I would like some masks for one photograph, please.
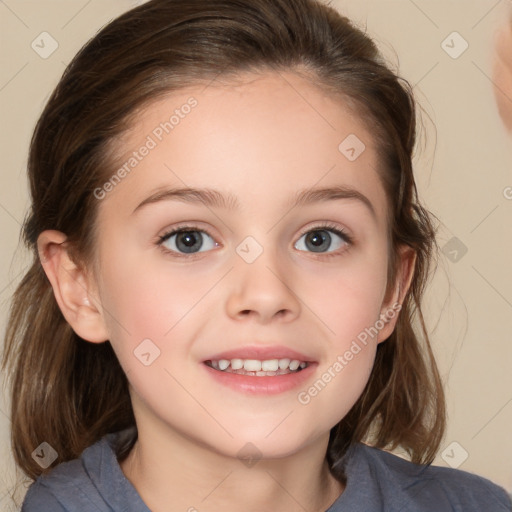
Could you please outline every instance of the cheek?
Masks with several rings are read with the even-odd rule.
[[[152,410],[171,424],[176,424],[176,417],[169,409],[168,398],[172,397],[173,407],[185,412],[179,423],[184,430],[193,421],[194,415],[202,414],[201,410],[184,389],[191,391],[194,383],[187,381],[189,368],[187,364],[190,359],[197,322],[208,315],[207,305],[201,299],[212,285],[213,276],[207,281],[182,270],[165,271],[157,265],[152,266],[146,262],[142,267],[139,262],[126,260],[104,269],[104,282],[105,292],[103,297],[111,344],[136,396],[141,410]]]
[[[340,272],[329,279],[320,279],[324,284],[323,293],[316,291],[316,299],[309,295],[312,304],[316,304],[316,310],[320,312],[321,321],[326,328],[327,345],[324,358],[318,368],[314,382],[299,390],[296,398],[306,417],[315,418],[321,428],[330,428],[337,424],[349,411],[361,395],[367,383],[373,367],[377,346],[377,335],[382,325],[377,324],[381,310],[381,301],[385,288],[386,280],[381,267],[362,265],[359,269],[352,267],[350,272]]]
[[[160,260],[140,259],[125,253],[120,257],[110,259],[102,268],[102,281],[101,300],[112,345],[124,368],[133,364],[134,351],[145,340],[150,340],[161,352],[171,347],[170,340],[196,317],[197,311],[202,311],[201,299],[214,284],[216,277],[191,274],[190,270],[163,264]],[[172,352],[186,351],[186,338],[183,344],[172,344]]]
[[[338,350],[344,350],[345,346],[367,328],[372,327],[379,318],[385,292],[387,275],[386,270],[387,261],[385,257],[378,258],[369,253],[353,257],[335,268],[311,269],[310,273],[304,273],[303,284],[298,286],[305,300],[324,325],[327,338],[331,340],[332,347]],[[311,275],[316,276],[312,280]]]
[[[315,418],[321,428],[332,427],[346,415],[363,392],[372,370],[377,346],[377,335],[383,324],[379,321],[386,284],[387,259],[370,256],[353,259],[351,263],[334,271],[315,272],[315,280],[307,279],[301,288],[311,310],[319,317],[315,322],[324,331],[327,342],[325,357],[319,366],[314,382],[298,391],[297,400],[305,417]]]
[[[333,354],[317,371],[315,380],[297,393],[298,413],[295,417],[303,416],[306,421],[314,419],[314,430],[318,433],[331,429],[346,416],[363,392],[369,378],[373,365],[376,349],[375,344],[362,344],[357,342],[344,344],[343,348]]]

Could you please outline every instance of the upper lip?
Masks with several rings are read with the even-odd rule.
[[[284,346],[273,345],[275,346],[252,346],[242,347],[217,353],[205,359],[205,361],[212,360],[217,361],[223,359],[229,360],[236,359],[252,359],[259,360],[282,359],[287,358],[293,360],[297,360],[305,362],[314,362],[314,360],[309,356]]]

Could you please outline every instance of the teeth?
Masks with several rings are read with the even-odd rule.
[[[244,369],[247,371],[257,371],[255,372],[261,371],[262,365],[261,361],[257,360],[245,360],[244,363]]]
[[[267,371],[277,371],[279,367],[279,362],[276,358],[272,360],[267,360],[262,362],[262,370]]]
[[[230,360],[222,359],[217,361],[212,359],[208,364],[218,370],[231,372],[241,370],[236,373],[254,372],[253,375],[260,376],[269,376],[285,374],[286,373],[307,367],[307,363],[299,360],[292,360],[288,358],[264,360],[265,361],[250,359],[235,359]]]
[[[219,360],[218,365],[219,363],[219,368],[220,370],[224,370],[230,365],[230,361],[229,360],[221,359],[223,360]]]
[[[241,359],[232,359],[231,362],[231,368],[234,370],[240,369],[244,367],[244,361]]]
[[[300,365],[300,361],[296,360],[294,360],[290,362],[289,369],[293,371],[298,369],[299,365]]]
[[[284,369],[288,368],[289,365],[291,361],[291,360],[286,358],[284,359],[280,359],[279,362],[279,367],[280,369]]]

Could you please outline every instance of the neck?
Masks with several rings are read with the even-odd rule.
[[[310,511],[323,512],[337,499],[343,490],[343,485],[332,476],[325,458],[328,436],[317,440],[297,452],[286,457],[248,461],[220,454],[174,431],[166,431],[164,436],[151,429],[138,427],[138,439],[128,456],[120,465],[123,472],[152,512],[176,511],[201,512],[221,510],[225,512],[245,511],[254,512],[265,510],[296,512]]]

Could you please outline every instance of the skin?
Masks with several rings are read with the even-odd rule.
[[[512,12],[510,12],[506,23],[496,32],[494,39],[494,50],[492,67],[493,81],[493,88],[499,114],[508,133],[512,135],[512,54],[511,50],[512,46]]]
[[[312,84],[292,73],[270,74],[248,75],[241,85],[214,84],[175,92],[148,107],[119,144],[120,163],[143,143],[154,128],[193,95],[199,103],[99,204],[96,264],[82,269],[69,258],[63,232],[45,231],[38,240],[41,259],[65,318],[82,338],[99,344],[109,338],[128,378],[140,438],[121,468],[151,510],[249,511],[274,510],[285,511],[326,510],[345,489],[329,472],[325,457],[330,429],[343,418],[363,391],[372,367],[377,346],[393,332],[397,313],[307,406],[298,402],[297,392],[308,389],[350,346],[357,335],[372,325],[397,302],[402,302],[412,276],[415,254],[404,249],[393,296],[385,302],[387,259],[386,214],[388,203],[377,172],[378,159],[372,138],[362,120],[350,114],[340,99],[329,97]],[[217,384],[202,368],[202,361],[217,352],[247,345],[268,346],[278,344],[303,352],[319,363],[314,373],[301,388],[270,396],[247,395]],[[209,187],[234,194],[241,204],[238,211],[176,201],[160,201],[132,211],[158,188],[186,185],[192,187]],[[204,249],[192,256],[179,257],[163,251],[156,239],[174,227],[190,222],[212,234],[203,236]],[[352,186],[370,199],[377,217],[357,199],[325,201],[291,209],[285,204],[297,190],[336,185]],[[332,244],[318,254],[302,235],[327,220],[353,236],[353,246],[332,234]],[[337,149],[342,139],[354,133],[367,147],[355,161],[350,161]],[[160,348],[160,356],[145,367],[132,351],[147,337]],[[250,235],[262,246],[263,253],[250,265],[235,250]],[[262,458],[249,468],[236,455],[249,442],[258,448]],[[169,240],[166,248],[178,250]]]

